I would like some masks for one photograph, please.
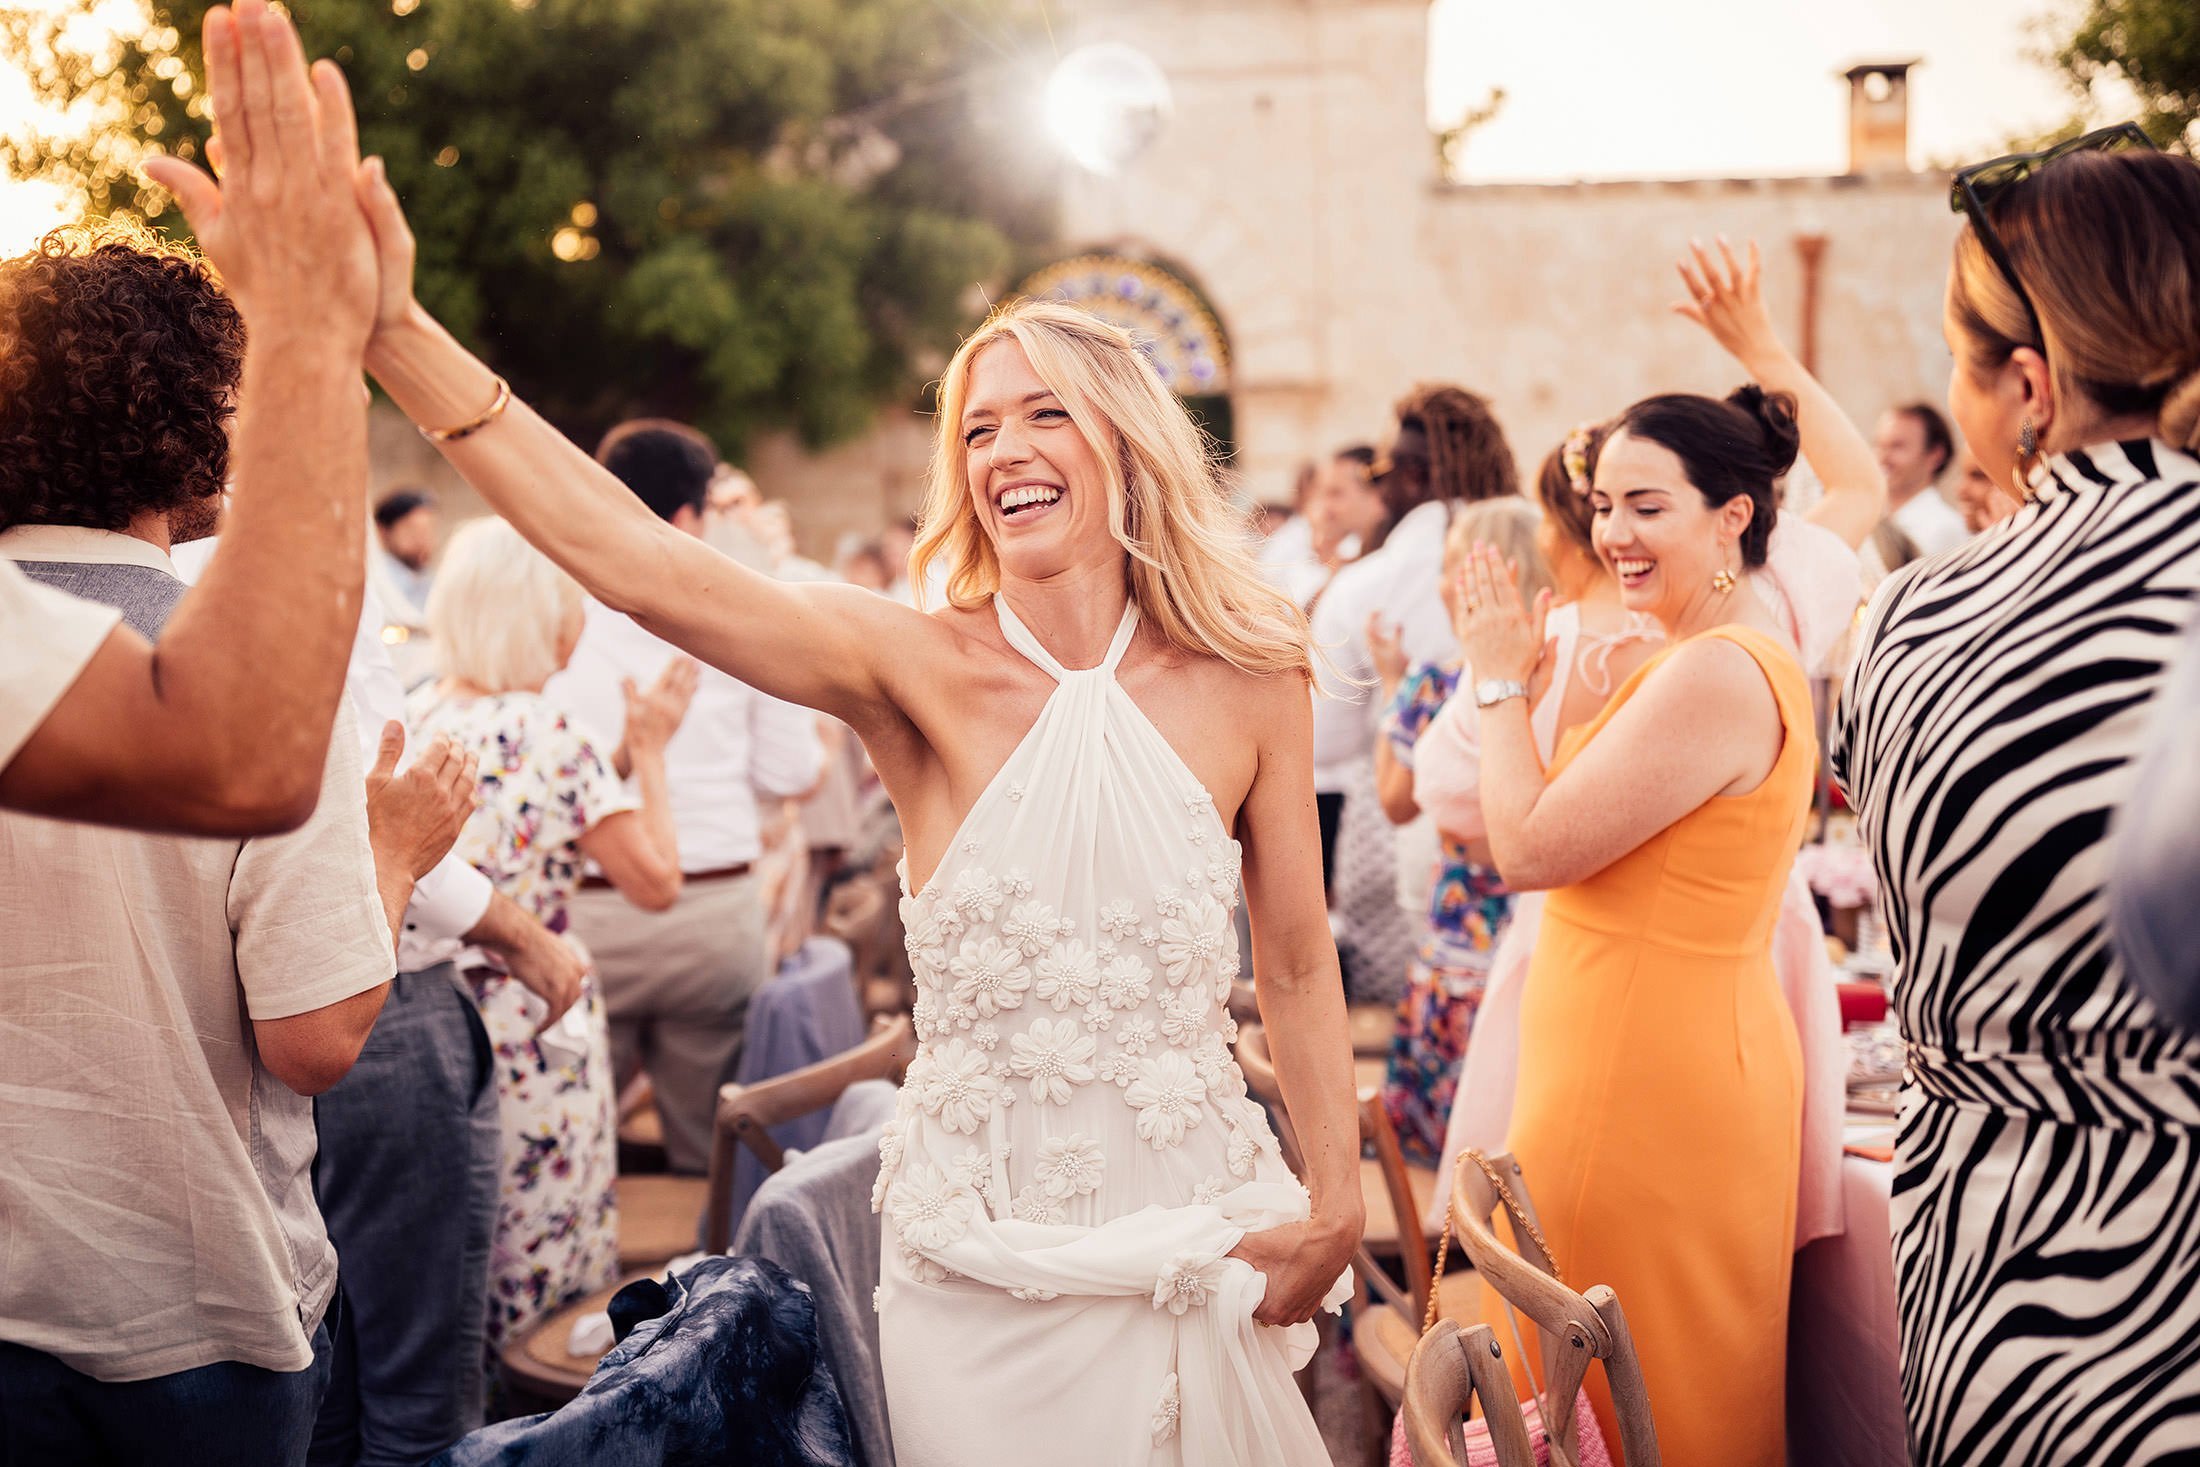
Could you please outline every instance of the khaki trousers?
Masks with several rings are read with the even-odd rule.
[[[572,926],[595,958],[608,1011],[613,1064],[621,1083],[639,1067],[650,1074],[662,1123],[669,1164],[674,1171],[699,1174],[707,1170],[718,1087],[731,1077],[740,1053],[748,1001],[768,975],[766,920],[760,880],[753,874],[686,884],[675,906],[661,914],[641,910],[611,888],[582,889],[569,906]]]

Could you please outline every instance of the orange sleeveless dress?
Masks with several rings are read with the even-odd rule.
[[[1818,756],[1809,686],[1794,656],[1771,636],[1729,625],[1701,634],[1733,641],[1757,660],[1777,698],[1787,735],[1774,769],[1754,792],[1711,800],[1593,876],[1550,893],[1523,996],[1518,1087],[1508,1138],[1566,1282],[1579,1291],[1601,1283],[1615,1289],[1640,1355],[1664,1459],[1678,1467],[1784,1463],[1785,1342],[1799,1165],[1803,1069],[1794,1023],[1776,982],[1769,944],[1808,813]],[[1562,739],[1550,770],[1554,778],[1676,648],[1667,648],[1626,681],[1600,716]],[[1618,1442],[1603,1372],[1592,1370],[1587,1389],[1608,1441]],[[1507,1340],[1502,1301],[1485,1289],[1483,1313]]]

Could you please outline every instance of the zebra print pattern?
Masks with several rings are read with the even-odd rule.
[[[1899,971],[1893,997],[1909,1054],[1896,1157],[1894,1224],[1905,1399],[1914,1458],[1925,1465],[2200,1460],[2200,1040],[2163,1026],[2123,975],[2106,934],[2107,826],[2134,789],[2152,709],[2200,594],[2200,461],[2153,441],[2104,445],[2052,459],[2031,503],[1997,529],[1893,577],[1875,602],[1832,742],[1835,767],[1872,849]]]

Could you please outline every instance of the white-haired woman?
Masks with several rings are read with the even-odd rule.
[[[694,665],[681,660],[644,696],[631,691],[624,743],[638,799],[613,771],[613,758],[541,696],[542,685],[568,660],[583,627],[580,587],[498,518],[470,522],[453,535],[425,611],[441,678],[415,691],[408,714],[417,740],[443,733],[478,761],[479,804],[454,849],[555,934],[567,930],[567,907],[589,860],[636,905],[660,911],[676,898],[681,880],[661,754],[694,691]],[[487,1341],[492,1362],[504,1341],[553,1308],[613,1281],[617,1265],[615,1093],[605,1008],[591,980],[581,1001],[549,1035],[537,1036],[538,1000],[494,966],[472,970],[468,977],[496,1053],[502,1132],[499,1205],[490,1263]]]
[[[1329,1459],[1291,1374],[1313,1351],[1312,1317],[1340,1288],[1363,1217],[1343,994],[1322,895],[1311,771],[1311,648],[1301,613],[1263,580],[1194,425],[1128,335],[1070,307],[1023,301],[968,338],[942,376],[937,451],[911,579],[944,560],[949,604],[928,616],[851,586],[771,582],[676,533],[509,393],[408,298],[409,243],[394,199],[370,168],[365,187],[390,289],[368,365],[484,496],[604,602],[747,683],[840,717],[862,736],[907,831],[906,912],[921,1050],[883,1147],[882,1355],[897,1455],[904,1467],[1032,1461],[1323,1464]],[[1225,1000],[1238,963],[1232,913],[1243,881],[1267,1031],[1306,1163],[1306,1187],[1292,1178],[1233,1058]]]

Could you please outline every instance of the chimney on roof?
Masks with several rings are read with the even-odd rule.
[[[1908,72],[1921,61],[1916,59],[1859,63],[1842,73],[1850,86],[1850,124],[1849,171],[1852,175],[1910,171],[1908,148]]]

